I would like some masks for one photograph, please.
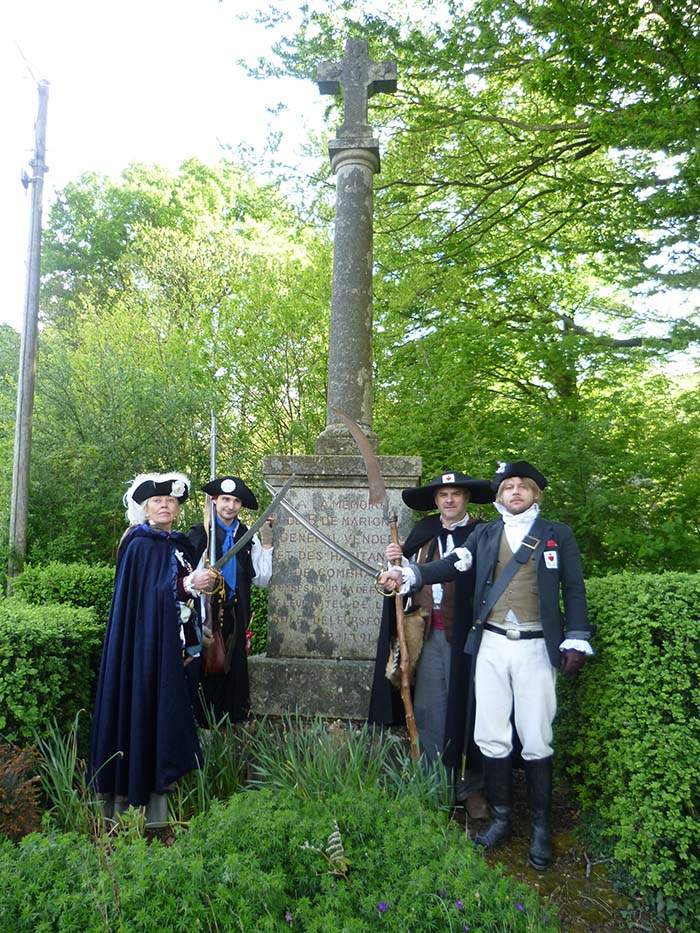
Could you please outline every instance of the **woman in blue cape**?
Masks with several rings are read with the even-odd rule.
[[[189,480],[182,473],[139,474],[123,498],[130,524],[118,549],[114,592],[106,630],[92,726],[88,772],[104,805],[105,815],[112,816],[131,806],[145,806],[147,825],[167,824],[167,792],[180,777],[199,766],[201,755],[193,705],[194,694],[191,685],[197,682],[202,633],[196,609],[198,590],[212,584],[212,572],[205,569],[193,572],[190,545],[185,535],[171,528],[189,494]]]

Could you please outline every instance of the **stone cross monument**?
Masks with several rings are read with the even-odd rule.
[[[332,411],[342,411],[358,423],[372,440],[372,355],[373,176],[379,171],[379,146],[367,121],[369,96],[396,89],[396,62],[375,63],[369,58],[366,40],[349,39],[341,62],[321,64],[317,75],[321,93],[343,93],[344,119],[329,147],[332,168],[337,177],[337,187],[326,426],[316,442],[315,455],[266,457],[262,466],[266,481],[277,489],[293,472],[297,478],[286,499],[320,530],[366,562],[379,570],[390,535],[380,506],[369,505],[365,465],[348,430]],[[278,714],[291,711],[335,717],[364,718],[367,712],[382,600],[369,577],[355,570],[280,508],[275,526],[273,573],[269,596],[267,655],[250,657],[252,712]],[[401,488],[417,484],[421,470],[420,457],[379,457],[390,506],[399,516],[399,529],[404,537],[410,528],[411,514],[400,498]]]
[[[317,454],[355,454],[357,448],[345,427],[331,412],[341,410],[362,426],[372,439],[372,348],[373,178],[380,168],[378,143],[368,122],[368,99],[378,93],[394,93],[397,85],[397,67],[394,61],[377,63],[370,60],[366,39],[347,39],[343,61],[321,64],[318,70],[318,85],[322,94],[343,94],[344,119],[329,147],[332,170],[337,176],[333,277],[330,326],[328,387],[326,425],[316,444]]]

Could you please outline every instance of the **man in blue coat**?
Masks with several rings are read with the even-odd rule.
[[[411,589],[454,578],[475,564],[474,616],[464,649],[475,658],[474,692],[476,704],[474,738],[483,755],[487,793],[492,810],[492,823],[475,837],[475,844],[490,849],[511,838],[513,805],[512,766],[513,737],[511,714],[521,743],[527,783],[531,827],[529,863],[539,870],[551,865],[552,724],[557,711],[555,686],[557,669],[570,674],[580,669],[591,652],[590,641],[594,631],[588,620],[585,591],[579,551],[571,528],[539,516],[542,491],[548,484],[544,476],[527,461],[501,463],[492,484],[501,518],[477,527],[461,548],[442,560],[422,565],[410,565],[402,577]],[[387,582],[396,571],[386,573]]]

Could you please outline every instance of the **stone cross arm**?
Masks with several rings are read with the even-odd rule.
[[[378,93],[393,93],[397,86],[397,65],[395,61],[375,62],[369,58],[367,39],[347,39],[344,57],[341,62],[324,62],[319,65],[317,79],[319,89],[322,94],[337,94],[342,92],[344,103],[344,121],[338,131],[339,135],[353,136],[366,134],[369,130],[367,119],[367,110],[368,98]]]

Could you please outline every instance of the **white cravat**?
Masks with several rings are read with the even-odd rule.
[[[495,502],[494,506],[501,515],[504,524],[506,537],[510,548],[514,554],[520,547],[524,538],[528,533],[530,528],[537,517],[540,509],[539,503],[535,502],[524,512],[517,514],[511,514],[500,502]]]

